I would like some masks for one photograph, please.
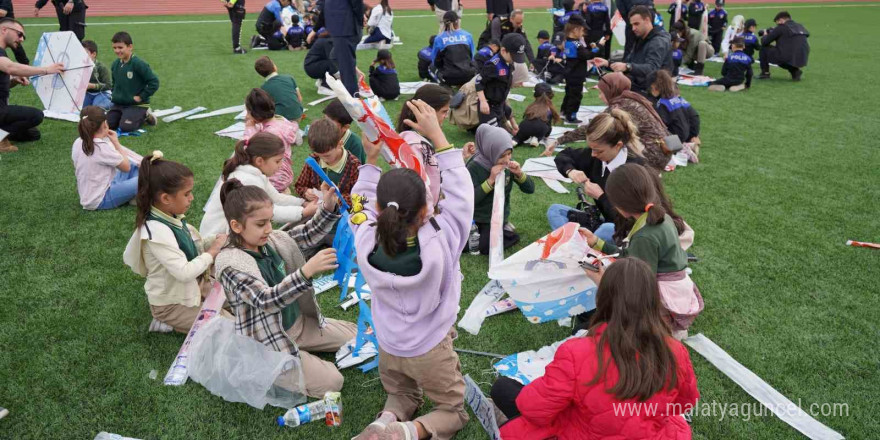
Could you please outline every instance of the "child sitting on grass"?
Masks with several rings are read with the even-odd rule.
[[[686,347],[671,338],[656,280],[647,264],[634,258],[623,258],[612,264],[598,283],[596,298],[596,311],[586,336],[568,340],[559,347],[543,376],[525,386],[509,377],[500,377],[492,387],[490,394],[496,407],[510,420],[499,429],[505,440],[558,438],[564,439],[614,438],[691,439],[691,429],[683,415],[696,404],[699,394],[696,377]],[[659,406],[660,410],[646,418],[645,413]],[[615,412],[615,408],[627,407],[627,411]]]
[[[72,145],[72,156],[80,202],[85,210],[100,210],[116,208],[133,200],[138,190],[138,166],[131,162],[124,147],[120,144],[116,132],[109,128],[104,110],[96,106],[87,106],[81,111],[78,126],[79,136]]]
[[[233,156],[225,161],[221,177],[222,183],[233,177],[246,185],[258,186],[266,192],[274,207],[273,221],[280,223],[297,222],[314,215],[317,210],[316,203],[306,203],[304,199],[279,193],[269,181],[269,177],[275,175],[278,169],[282,166],[285,150],[283,141],[273,134],[264,132],[256,134],[247,141],[243,140],[236,144]],[[201,223],[199,231],[202,236],[208,236],[213,234],[228,233],[227,225],[218,191],[214,190],[204,209],[205,213]]]
[[[355,156],[344,149],[342,139],[336,124],[325,117],[312,123],[310,127],[308,139],[313,158],[315,158],[328,177],[336,184],[347,204],[351,207],[351,190],[358,179],[358,169],[362,163]],[[322,181],[309,165],[304,165],[295,184],[295,192],[301,197],[309,201],[318,200],[314,190],[320,189]]]
[[[420,79],[432,82],[438,82],[436,76],[431,72],[432,64],[432,55],[433,47],[436,35],[429,36],[429,45],[421,49],[418,53],[418,70]]]
[[[651,94],[656,101],[655,108],[670,133],[678,136],[682,143],[700,143],[699,135],[700,131],[700,116],[689,102],[682,97],[678,88],[670,74],[664,70],[659,71],[649,74],[648,79]]]
[[[113,84],[110,72],[106,65],[97,60],[98,48],[97,44],[91,40],[86,40],[81,43],[88,53],[94,64],[94,68],[92,72],[82,106],[84,107],[92,105],[100,107],[106,111],[112,106],[110,92]]]
[[[712,82],[709,87],[710,91],[723,91],[727,90],[735,92],[750,88],[753,72],[752,65],[754,61],[751,57],[743,52],[744,48],[744,41],[742,37],[735,37],[731,43],[731,53],[728,54],[722,67],[722,78]]]
[[[377,164],[380,153],[379,144],[366,144],[368,157],[353,191],[369,200],[364,206],[365,221],[353,225],[359,267],[372,292],[372,315],[378,340],[379,376],[388,397],[377,419],[354,439],[361,440],[386,439],[451,439],[469,420],[464,404],[465,386],[458,356],[452,345],[457,333],[454,328],[461,292],[459,257],[467,242],[473,205],[473,195],[461,154],[449,144],[431,106],[421,101],[408,101],[406,105],[415,116],[406,125],[426,136],[437,148],[436,157],[442,180],[443,197],[438,215],[426,202],[425,186],[417,173],[409,169],[394,169],[383,174]],[[423,392],[434,404],[432,411],[411,420],[421,405]]]
[[[386,49],[382,49],[377,52],[377,57],[370,66],[369,71],[369,83],[370,87],[376,96],[383,100],[393,100],[400,96],[400,86],[397,73],[391,52]]]
[[[265,81],[260,88],[268,93],[274,101],[275,107],[275,113],[285,118],[290,121],[298,123],[304,115],[301,92],[295,79],[289,75],[280,75],[276,66],[269,57],[264,56],[257,59],[254,66],[257,73],[263,77]]]
[[[474,56],[474,62],[477,70],[481,69],[484,64],[495,55],[499,52],[501,45],[499,40],[495,39],[491,39],[486,45],[477,50]]]
[[[284,150],[283,160],[276,173],[270,176],[269,180],[277,191],[284,194],[290,194],[289,186],[293,183],[292,160],[291,144],[302,142],[298,135],[298,124],[275,113],[275,105],[271,96],[265,90],[253,88],[245,100],[246,114],[243,140],[247,141],[258,133],[264,132],[273,134],[283,142]]]
[[[336,194],[327,185],[323,185],[323,201],[319,210],[311,220],[288,231],[274,231],[272,225],[275,210],[272,198],[261,188],[244,184],[233,177],[226,181],[220,189],[220,199],[229,231],[229,243],[216,257],[215,274],[236,317],[235,329],[238,334],[249,337],[265,345],[267,349],[292,355],[298,361],[296,366],[278,376],[274,384],[296,394],[320,398],[327,392],[339,392],[343,385],[343,377],[334,364],[321,359],[310,352],[335,352],[357,334],[357,327],[351,323],[322,317],[310,279],[323,272],[337,268],[336,250],[326,249],[317,253],[307,261],[303,253],[312,251],[339,219]]]
[[[534,194],[535,186],[531,177],[525,174],[517,162],[511,160],[512,150],[512,142],[509,132],[498,127],[482,124],[477,130],[475,139],[476,153],[468,162],[467,167],[470,174],[474,193],[474,220],[480,234],[479,250],[481,254],[488,255],[489,251],[491,221],[496,177],[502,173],[506,176],[504,189],[499,189],[505,191],[503,244],[505,249],[513,246],[520,241],[520,237],[508,222],[511,204],[511,191],[514,181],[524,194]]]
[[[134,232],[124,251],[123,260],[135,273],[146,278],[145,289],[153,318],[149,331],[188,333],[200,311],[203,297],[209,293],[212,284],[209,270],[221,248],[226,242],[226,234],[203,238],[184,219],[193,199],[194,176],[191,170],[182,164],[164,159],[161,151],[153,151],[151,155],[141,160],[137,200],[138,208]],[[227,311],[221,311],[222,315],[231,317]]]
[[[697,287],[686,272],[687,266],[687,255],[681,246],[680,233],[674,221],[665,208],[651,171],[641,165],[625,164],[617,168],[609,177],[605,187],[605,192],[609,200],[618,212],[620,220],[632,219],[630,231],[615,231],[615,233],[626,233],[627,246],[620,248],[613,242],[606,242],[585,229],[581,229],[591,247],[607,254],[619,253],[621,257],[635,257],[647,263],[652,272],[656,274],[667,319],[671,322],[674,337],[679,340],[687,337],[687,329],[703,308],[703,300]]]
[[[149,111],[150,98],[159,88],[159,80],[147,63],[133,54],[134,46],[130,35],[126,32],[118,32],[112,36],[112,48],[118,58],[111,66],[111,73],[113,86],[111,100],[113,105],[107,113],[107,120],[110,129],[114,131],[118,129],[124,132],[133,132],[139,129],[145,122],[149,125],[155,125],[157,120]]]
[[[557,124],[562,120],[552,101],[554,94],[551,87],[545,83],[538,83],[534,89],[534,102],[527,107],[524,113],[524,119],[519,125],[519,130],[513,138],[517,145],[528,144],[535,147],[549,136],[552,130],[552,124]]]
[[[324,109],[323,114],[330,120],[334,122],[337,126],[343,139],[344,148],[356,156],[361,163],[365,163],[365,155],[363,145],[360,138],[354,135],[350,129],[351,125],[354,121],[348,113],[344,106],[338,99],[334,99]]]

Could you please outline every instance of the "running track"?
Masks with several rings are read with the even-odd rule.
[[[225,8],[221,5],[219,0],[85,0],[89,6],[87,15],[91,17],[102,16],[180,15],[207,14],[221,14],[225,12]],[[396,9],[407,10],[429,10],[426,0],[391,0],[391,6]],[[34,0],[13,0],[17,17],[25,18],[33,16]],[[551,0],[514,0],[515,6],[519,8],[550,8]],[[462,0],[465,9],[471,12],[482,10],[485,4],[484,0]],[[257,13],[268,0],[248,0],[248,13]],[[41,10],[41,17],[54,17],[55,14],[51,2]],[[801,3],[834,2],[834,0],[786,0],[787,3]],[[734,4],[753,3],[772,3],[767,0],[734,0]],[[658,4],[667,5],[669,0],[658,0]],[[376,4],[378,0],[365,0],[369,4]],[[871,1],[869,0],[854,0],[858,1]]]

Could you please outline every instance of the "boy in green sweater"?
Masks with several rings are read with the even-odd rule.
[[[110,129],[115,130],[119,129],[124,132],[130,132],[138,130],[145,122],[150,125],[156,125],[156,118],[149,111],[150,97],[159,89],[159,80],[146,62],[133,54],[133,43],[130,35],[126,32],[117,32],[111,39],[113,49],[118,59],[114,61],[111,67],[111,72],[113,87],[111,100],[113,104],[107,114],[107,121]]]
[[[89,82],[83,103],[83,107],[93,105],[103,108],[106,112],[112,106],[110,91],[112,88],[112,78],[109,70],[104,64],[97,60],[98,46],[93,40],[86,40],[81,43],[87,51],[94,64],[94,68]]]
[[[268,56],[264,56],[257,59],[255,63],[255,68],[256,72],[266,79],[261,88],[269,94],[275,102],[275,113],[282,116],[290,121],[299,122],[302,118],[303,114],[302,95],[294,78],[289,75],[280,75],[276,65]]]
[[[359,137],[354,135],[350,128],[353,120],[343,105],[338,99],[333,99],[325,108],[323,112],[326,117],[337,124],[343,139],[343,143],[345,150],[357,157],[362,164],[365,163],[366,157],[362,142]]]
[[[474,186],[474,221],[480,234],[479,252],[486,256],[489,252],[490,228],[494,201],[495,182],[496,176],[502,173],[506,176],[503,191],[505,192],[503,241],[505,249],[513,246],[521,240],[514,227],[508,223],[511,203],[510,195],[514,182],[524,194],[534,194],[535,188],[533,180],[523,172],[519,164],[511,159],[513,149],[510,134],[505,129],[483,124],[478,127],[475,138],[476,154],[466,163]]]

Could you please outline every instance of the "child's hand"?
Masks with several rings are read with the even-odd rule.
[[[592,59],[592,64],[598,68],[599,67],[606,67],[610,64],[607,60],[600,58],[597,57]]]
[[[332,212],[336,208],[338,201],[338,197],[335,189],[330,186],[326,183],[322,183],[321,188],[323,195],[323,204],[324,210]]]
[[[311,278],[316,274],[326,271],[335,269],[338,267],[337,263],[336,250],[332,248],[328,248],[320,251],[305,263],[300,270],[305,278]]]
[[[116,131],[114,130],[108,130],[107,135],[108,140],[112,143],[116,145],[119,141],[118,140],[118,135]]]
[[[508,164],[508,170],[515,176],[519,178],[522,174],[522,170],[520,165],[518,162],[514,161],[510,161]]]
[[[311,190],[313,189],[309,189],[303,194],[303,198],[308,202],[314,202],[318,200],[318,196]]]
[[[373,143],[365,136],[367,135],[362,134],[361,138],[363,146],[365,151],[366,157],[366,163],[372,165],[376,165],[379,157],[381,153],[381,147],[382,143],[380,142]]]
[[[494,185],[495,181],[495,180],[500,173],[503,173],[506,168],[506,165],[496,165],[492,167],[490,171],[489,182]]]
[[[473,142],[469,142],[464,145],[464,146],[462,150],[463,159],[466,161],[470,158],[476,154],[476,150],[475,143]]]
[[[414,99],[406,102],[406,104],[413,113],[416,120],[414,121],[407,119],[403,122],[408,126],[425,136],[428,140],[432,142],[436,148],[444,148],[448,143],[436,115],[436,111],[429,105],[421,100]]]
[[[226,243],[228,235],[224,233],[225,234],[218,234],[215,239],[211,246],[206,250],[206,253],[210,254],[214,259],[219,252]]]
[[[544,157],[552,157],[555,151],[556,145],[557,145],[555,140],[548,140],[545,146],[544,152],[539,156]]]
[[[489,115],[490,109],[487,101],[481,101],[479,105],[479,112],[485,115]]]
[[[598,240],[598,236],[597,238],[594,233],[585,228],[579,228],[579,232],[584,238],[589,246],[595,246]]]
[[[303,205],[302,218],[306,218],[314,216],[318,209],[318,205],[316,201],[311,201]]]
[[[600,263],[597,271],[593,271],[585,269],[584,270],[588,278],[590,278],[593,283],[597,286],[599,285],[603,276],[605,271],[605,266]]]

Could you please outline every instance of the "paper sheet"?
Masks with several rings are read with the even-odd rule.
[[[325,96],[316,100],[312,101],[307,104],[310,106],[314,106],[319,104],[323,102],[329,101],[337,97],[334,95],[328,95],[330,96]]]
[[[173,107],[168,109],[158,110],[152,112],[155,117],[157,118],[161,118],[182,111],[182,108],[179,106],[175,106]]]
[[[710,82],[714,81],[714,78],[706,76],[699,76],[680,74],[677,81],[677,84],[682,85],[689,86],[704,87],[709,86]]]
[[[526,98],[526,96],[518,94],[513,93],[509,93],[508,95],[508,99],[518,102],[524,102]]]
[[[543,347],[537,350],[530,350],[510,355],[494,364],[493,368],[501,375],[518,381],[524,385],[527,385],[536,379],[543,376],[547,365],[552,361],[559,346],[570,339],[583,336],[588,332],[585,330],[580,330],[577,334]]]
[[[197,114],[190,116],[184,118],[188,120],[193,120],[235,113],[239,113],[246,110],[244,105],[239,105],[221,109],[206,113]]]
[[[751,371],[738,362],[703,334],[698,334],[684,340],[685,343],[700,354],[760,403],[765,406],[780,419],[788,424],[809,438],[815,440],[838,440],[845,439],[842,435],[816,420],[805,412],[796,404],[780,393]]]
[[[491,401],[485,396],[476,383],[469,375],[464,375],[466,386],[465,400],[488,435],[491,440],[501,440],[501,436],[495,416],[495,408]]]
[[[461,328],[474,335],[478,334],[482,324],[487,316],[485,312],[502,298],[506,293],[500,283],[494,280],[490,280],[481,290],[476,296],[457,325]]]
[[[557,193],[564,194],[570,193],[558,180],[556,180],[545,177],[540,177],[549,188]]]
[[[44,117],[52,119],[67,121],[77,123],[81,120],[79,114],[71,112],[61,112],[50,110],[43,110]]]
[[[219,136],[231,138],[237,140],[243,139],[245,130],[245,122],[238,122],[228,127],[214,133]]]
[[[400,91],[401,95],[410,95],[415,94],[418,89],[424,85],[431,84],[426,81],[418,81],[416,82],[400,82]]]
[[[490,225],[489,265],[490,269],[504,260],[503,232],[505,196],[504,188],[506,176],[506,173],[499,173],[496,177],[494,187],[495,188],[493,202],[493,208]]]
[[[206,108],[199,106],[184,112],[175,114],[170,116],[168,116],[162,119],[163,122],[168,123],[187,117],[206,110]]]

